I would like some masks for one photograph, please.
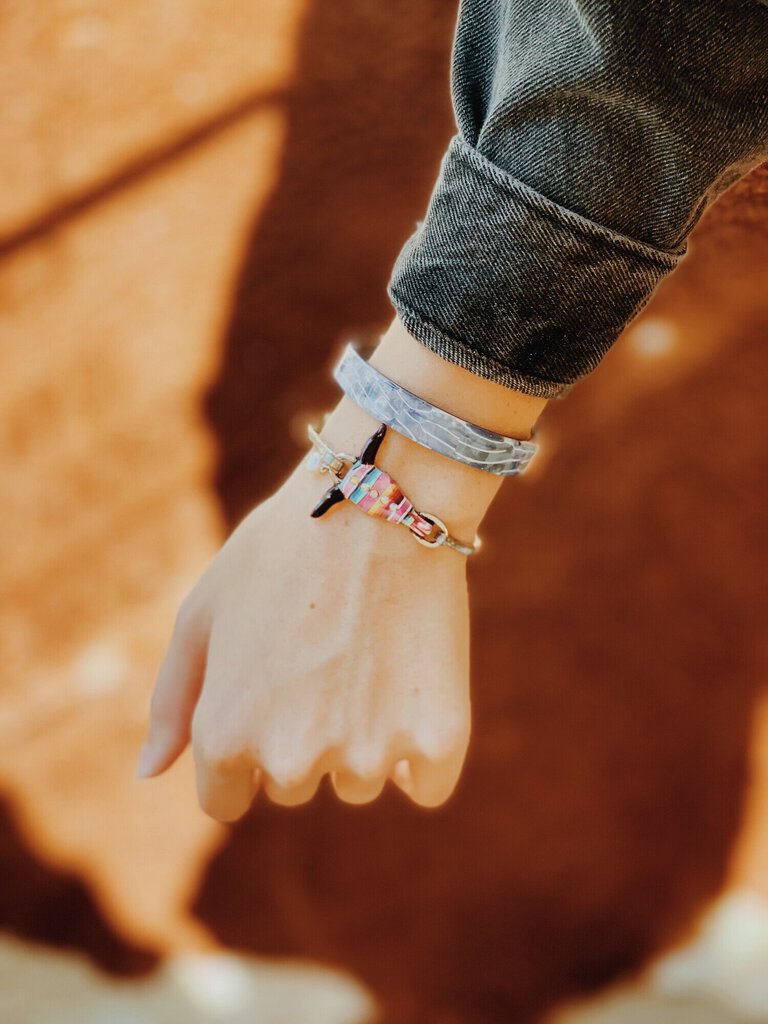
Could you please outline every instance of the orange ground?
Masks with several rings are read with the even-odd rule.
[[[36,3],[2,14],[0,77],[6,115],[0,126],[0,285],[6,330],[0,356],[2,507],[0,774],[6,822],[0,841],[0,926],[37,943],[86,950],[106,972],[142,975],[167,951],[216,945],[317,959],[355,972],[383,999],[395,1024],[465,1024],[530,1020],[559,998],[606,984],[681,934],[724,885],[737,883],[768,895],[768,716],[764,705],[768,440],[764,427],[768,316],[768,171],[758,171],[726,195],[695,232],[689,255],[593,376],[542,418],[539,468],[504,491],[483,531],[488,555],[473,566],[475,735],[465,777],[448,807],[426,815],[392,793],[367,809],[341,806],[326,792],[298,811],[260,805],[235,829],[219,828],[196,811],[189,761],[151,785],[132,779],[149,693],[179,601],[236,520],[278,481],[282,461],[303,451],[302,423],[336,397],[327,369],[339,343],[353,330],[381,328],[390,316],[384,285],[398,249],[420,215],[451,127],[446,61],[456,10],[441,0],[382,5],[264,0],[254,3],[73,2]]]

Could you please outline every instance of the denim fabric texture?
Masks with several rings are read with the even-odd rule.
[[[450,88],[457,129],[443,157],[426,213],[397,257],[386,291],[408,331],[435,353],[480,376],[533,395],[559,398],[595,369],[621,331],[685,254],[687,237],[705,209],[722,192],[768,156],[768,5],[758,0],[461,0],[453,45]]]

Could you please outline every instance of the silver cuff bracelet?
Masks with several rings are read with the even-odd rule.
[[[334,378],[346,395],[376,419],[416,442],[438,453],[478,469],[499,475],[512,475],[522,473],[539,447],[530,441],[507,437],[460,418],[430,403],[395,383],[370,364],[356,349],[353,343],[349,342],[333,372]]]

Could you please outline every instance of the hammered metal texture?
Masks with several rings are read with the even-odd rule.
[[[333,371],[334,379],[350,398],[377,419],[414,441],[441,454],[476,468],[499,475],[513,475],[522,473],[539,447],[533,442],[506,437],[471,423],[433,405],[390,380],[364,359],[350,341]]]

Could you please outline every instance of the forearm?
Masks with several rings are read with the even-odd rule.
[[[404,325],[394,321],[370,359],[388,377],[456,415],[526,440],[546,401],[595,366],[623,321],[678,258],[676,251],[706,200],[759,150],[765,139],[768,10],[749,0],[463,0],[453,82],[461,136],[445,161],[425,222],[401,254],[389,288]],[[387,527],[343,501],[326,520],[308,515],[329,482],[298,464],[287,482],[241,521],[181,606],[153,694],[151,729],[138,771],[145,776],[161,773],[192,743],[200,805],[215,818],[232,821],[247,810],[259,784],[278,803],[306,802],[327,772],[341,798],[355,803],[373,800],[389,777],[424,807],[446,801],[459,776],[470,733],[469,603],[464,558],[448,549],[426,551],[399,528]],[[457,538],[469,541],[503,479],[436,453],[391,430],[385,435],[380,459],[420,510],[439,516]],[[332,446],[357,452],[379,423],[344,396],[322,426]],[[702,172],[681,182],[680,171],[692,162]],[[628,167],[624,143],[639,155]]]
[[[562,394],[598,364],[616,337],[682,255],[686,237],[709,200],[768,148],[768,11],[753,0],[708,0],[544,2],[525,0],[462,0],[454,47],[451,85],[458,130],[444,158],[425,219],[399,256],[387,289],[398,314],[370,362],[403,386],[455,414],[510,436],[527,438],[547,399]],[[412,497],[465,533],[477,526],[501,484],[500,478],[460,465],[390,431],[382,457]],[[376,421],[343,398],[326,425],[327,438],[342,447],[365,439]]]

